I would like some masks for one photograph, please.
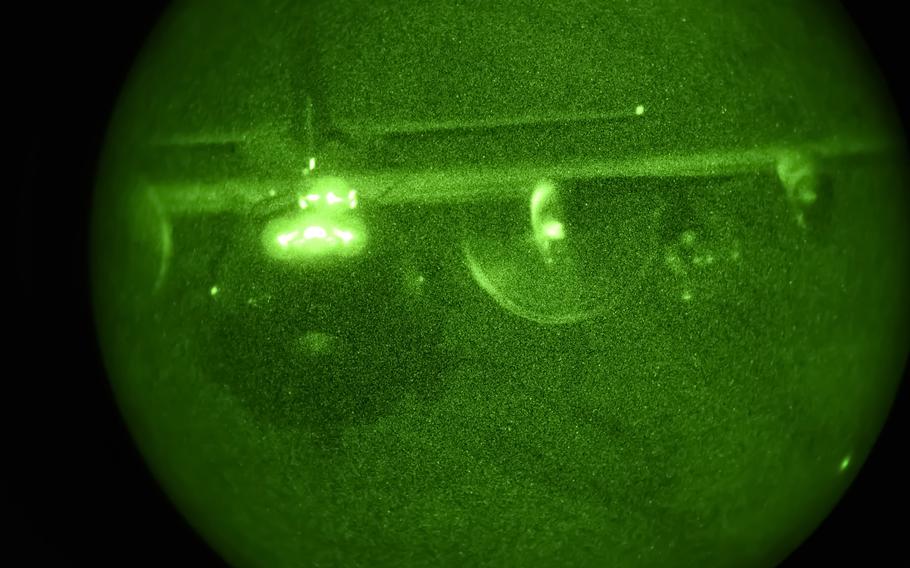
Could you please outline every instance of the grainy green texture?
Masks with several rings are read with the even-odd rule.
[[[166,16],[138,62],[112,121],[94,209],[94,289],[101,344],[122,409],[151,468],[192,523],[227,559],[240,566],[770,566],[798,544],[831,508],[867,454],[888,409],[907,351],[908,266],[904,148],[874,72],[847,27],[828,3],[748,1],[636,2],[257,2],[220,0],[178,3]]]

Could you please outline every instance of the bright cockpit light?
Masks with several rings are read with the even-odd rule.
[[[365,233],[362,223],[353,211],[357,205],[357,191],[348,187],[343,179],[335,177],[316,178],[307,188],[307,192],[298,195],[297,202],[300,211],[292,215],[276,218],[268,223],[263,234],[263,243],[269,255],[280,260],[311,259],[318,257],[350,256],[359,253],[363,246]]]

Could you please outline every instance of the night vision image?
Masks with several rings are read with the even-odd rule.
[[[910,279],[906,148],[898,116],[878,70],[842,7],[828,1],[370,1],[186,0],[168,8],[136,60],[109,121],[91,209],[92,305],[106,371],[131,435],[158,483],[200,537],[233,567],[772,567],[783,561],[830,513],[869,454],[891,408],[908,354]]]

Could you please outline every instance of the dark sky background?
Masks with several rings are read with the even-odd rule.
[[[15,232],[14,293],[6,296],[10,315],[3,318],[11,335],[8,371],[0,381],[9,387],[2,399],[5,436],[3,510],[16,530],[6,535],[14,546],[25,547],[27,564],[158,566],[223,566],[222,562],[192,531],[155,483],[130,439],[118,413],[101,366],[89,309],[85,251],[86,227],[94,169],[109,113],[133,60],[166,4],[163,0],[138,0],[130,2],[78,2],[67,8],[26,8],[25,14],[4,9],[4,92],[13,97],[6,107],[5,139],[15,146],[3,183],[12,175],[16,201],[6,226]],[[834,512],[784,566],[813,566],[836,561],[836,565],[893,565],[888,559],[904,557],[907,520],[907,468],[901,463],[906,445],[907,385],[905,380],[890,418],[870,458]],[[907,127],[908,95],[903,77],[906,29],[900,3],[852,1],[844,2],[888,80]]]

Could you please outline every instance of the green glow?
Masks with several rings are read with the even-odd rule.
[[[710,265],[714,263],[714,257],[710,253],[705,255],[697,255],[692,258],[692,263],[697,266],[706,266]]]
[[[562,223],[556,221],[552,221],[545,224],[542,228],[543,234],[547,237],[555,240],[565,238],[564,229]]]
[[[126,421],[167,495],[216,550],[237,566],[601,566],[662,568],[712,566],[771,568],[819,524],[875,442],[907,353],[910,239],[905,216],[908,173],[898,124],[862,48],[853,44],[832,3],[699,0],[660,2],[454,2],[189,0],[175,4],[132,71],[111,124],[93,207],[92,281],[100,347]]]
[[[321,209],[330,208],[335,209],[339,205],[346,205],[348,209],[356,209],[358,197],[357,190],[347,189],[347,185],[344,181],[337,178],[328,178],[319,178],[312,184],[312,191],[299,197],[297,202],[300,209],[309,209],[313,207]]]
[[[272,258],[288,260],[324,257],[351,256],[360,253],[364,244],[364,228],[358,216],[352,210],[357,206],[357,191],[349,188],[344,179],[333,176],[312,176],[305,181],[309,191],[297,197],[297,206],[302,211],[295,215],[273,219],[267,225],[263,232],[263,245]],[[314,166],[316,162],[312,158],[309,163]]]
[[[295,216],[277,218],[269,222],[263,232],[263,243],[268,254],[274,258],[282,260],[290,260],[322,257],[349,256],[361,253],[364,243],[362,224],[357,219],[344,216],[320,216],[309,213],[302,213]]]
[[[346,245],[352,241],[355,238],[352,232],[336,228],[332,228],[332,233],[341,240],[342,244]]]
[[[542,181],[536,185],[531,196],[530,208],[532,220],[532,225],[539,217],[541,208],[546,202],[555,192],[555,187],[553,183],[548,181]]]
[[[818,157],[809,152],[790,151],[781,153],[776,166],[776,172],[793,211],[793,216],[798,226],[805,228],[807,224],[806,219],[806,210],[816,202],[822,182],[822,178],[819,170]]]
[[[851,462],[851,456],[847,454],[841,461],[839,465],[839,470],[842,472],[846,471],[849,466]]]
[[[668,253],[665,258],[666,263],[672,272],[676,274],[685,274],[685,268],[683,263],[679,256],[673,253]]]
[[[157,223],[157,234],[158,232],[157,245],[159,258],[158,263],[158,268],[153,288],[154,290],[158,290],[164,282],[167,275],[173,253],[172,233],[173,229],[163,205],[154,188],[149,188],[146,194]]]
[[[321,239],[325,239],[328,234],[326,230],[322,227],[318,226],[311,226],[305,228],[303,232],[303,240]]]
[[[551,182],[546,180],[538,183],[534,188],[531,194],[529,207],[530,215],[530,227],[539,251],[546,262],[551,263],[555,261],[553,246],[553,241],[561,240],[566,237],[563,223],[557,219],[562,216],[561,207],[558,200],[557,187]]]
[[[276,239],[278,244],[283,247],[287,247],[293,240],[297,238],[300,232],[299,230],[294,230],[287,233],[279,234]]]
[[[692,246],[695,242],[696,237],[695,232],[690,230],[686,230],[681,234],[680,241],[683,245],[688,246]]]
[[[281,247],[300,246],[306,245],[312,242],[318,242],[330,244],[334,244],[336,241],[324,227],[318,226],[309,226],[301,230],[296,230],[278,235],[276,241]],[[346,244],[353,240],[353,233],[335,228],[331,228],[331,234],[340,238],[341,244]]]
[[[478,254],[468,249],[465,260],[475,282],[506,311],[521,318],[544,325],[566,325],[586,320],[594,315],[595,309],[589,306],[584,297],[579,298],[578,281],[573,272],[558,266],[554,267],[549,263],[541,263],[539,258],[526,258],[520,265],[520,272],[511,264],[494,261],[480,262]]]
[[[325,332],[308,331],[296,340],[300,349],[307,355],[330,356],[340,348],[342,342],[339,338]]]

